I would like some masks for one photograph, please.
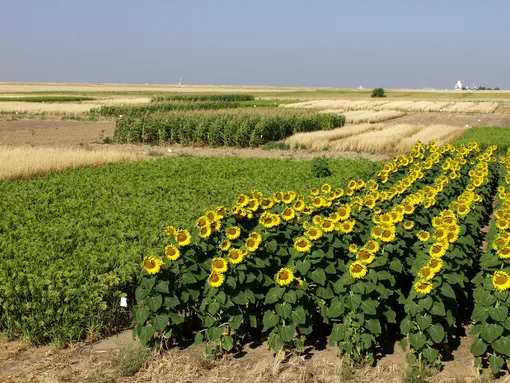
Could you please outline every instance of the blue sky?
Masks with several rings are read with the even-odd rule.
[[[0,81],[49,81],[129,83],[177,83],[182,76],[184,84],[208,84],[355,87],[361,85],[366,87],[453,88],[457,80],[473,84],[510,89],[510,52],[508,48],[510,4],[509,0],[444,0],[412,1],[376,0],[340,1],[324,0],[308,1],[160,0],[92,0],[84,1],[54,0],[0,0],[2,19],[0,23]]]

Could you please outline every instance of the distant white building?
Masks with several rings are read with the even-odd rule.
[[[462,90],[463,88],[462,82],[459,80],[458,80],[455,86],[455,90]]]

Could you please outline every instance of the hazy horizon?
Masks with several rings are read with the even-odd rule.
[[[3,47],[0,69],[0,82],[65,82],[155,84],[176,84],[181,77],[184,84],[259,85],[347,88],[363,87],[452,89],[459,79],[465,86],[480,85],[492,88],[510,89],[510,79],[507,73],[510,54],[504,47],[510,28],[505,19],[510,12],[510,2],[498,0],[482,4],[473,0],[444,2],[433,0],[425,3],[392,1],[339,2],[330,0],[314,2],[282,0],[276,3],[265,0],[250,4],[229,0],[188,2],[180,0],[170,2],[152,0],[142,3],[133,0],[100,2],[92,0],[77,6],[62,0],[49,0],[45,2],[20,0],[3,4],[4,19],[0,25],[0,41]]]

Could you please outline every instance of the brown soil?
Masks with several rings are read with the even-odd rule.
[[[66,349],[58,349],[47,346],[36,348],[20,342],[0,339],[0,381],[4,383],[27,382],[133,382],[180,382],[184,383],[239,382],[293,382],[297,383],[370,382],[403,382],[406,374],[405,353],[396,345],[393,353],[382,357],[374,367],[351,368],[339,357],[337,349],[328,347],[319,349],[311,348],[303,355],[288,355],[284,361],[280,360],[262,344],[246,344],[239,353],[227,355],[219,360],[213,360],[205,356],[201,346],[192,346],[182,349],[174,348],[162,353],[146,354],[147,359],[140,358],[138,363],[133,362],[140,345],[132,339],[131,331],[126,331],[118,335],[93,344],[78,344]],[[429,378],[427,382],[481,382],[473,365],[474,361],[470,348],[473,338],[463,337],[459,346],[452,354],[453,360],[445,361],[443,371]]]

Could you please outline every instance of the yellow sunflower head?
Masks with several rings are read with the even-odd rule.
[[[404,229],[406,230],[410,230],[414,228],[415,224],[415,222],[413,221],[405,221],[404,224]]]
[[[313,227],[309,227],[309,228],[305,233],[306,236],[311,240],[316,240],[322,237],[322,230],[321,230],[318,228],[311,226]]]
[[[425,280],[419,280],[414,284],[414,288],[417,293],[425,295],[430,293],[431,292],[433,287],[431,283]]]
[[[363,248],[370,252],[375,254],[376,253],[379,251],[380,247],[380,246],[378,242],[373,240],[368,240]]]
[[[289,221],[293,219],[296,215],[295,210],[292,208],[286,208],[282,213],[282,217],[285,221]]]
[[[350,244],[348,248],[349,252],[352,252],[350,253],[356,254],[358,251],[358,246],[355,244]]]
[[[226,239],[228,240],[225,240],[221,243],[220,248],[223,251],[228,251],[230,249],[231,245],[231,244],[230,240]]]
[[[368,264],[372,263],[374,261],[375,257],[374,253],[370,252],[366,250],[362,249],[358,254],[357,256],[363,263]]]
[[[251,238],[257,241],[257,242],[259,245],[262,241],[262,237],[260,233],[256,232],[252,232],[249,234],[249,238]]]
[[[429,250],[429,253],[432,258],[440,258],[445,255],[447,250],[449,246],[449,243],[445,241],[439,241],[432,244]]]
[[[301,288],[301,287],[303,284],[303,280],[300,278],[296,277],[295,276],[290,285],[290,287],[295,288]]]
[[[432,258],[434,259],[430,259],[426,266],[428,268],[434,273],[436,273],[440,271],[442,267],[443,263],[442,259],[438,258]]]
[[[242,262],[244,258],[245,254],[241,249],[231,249],[228,256],[229,258],[229,262],[233,264],[238,264]]]
[[[435,273],[432,269],[426,266],[425,266],[419,271],[418,276],[419,277],[423,279],[428,280],[432,279],[434,277]]]
[[[366,265],[365,265],[360,261],[354,261],[349,267],[350,276],[353,278],[358,279],[365,277],[368,271]]]
[[[173,245],[169,245],[165,247],[165,254],[168,260],[174,261],[180,258],[180,254],[181,256],[179,249]]]
[[[303,211],[305,207],[306,206],[304,201],[302,200],[298,200],[294,205],[294,210],[299,211]]]
[[[340,224],[340,231],[347,234],[353,231],[355,225],[355,221],[353,220],[348,220],[350,221],[345,221]]]
[[[250,198],[247,195],[243,194],[242,194],[237,197],[237,204],[241,206],[241,207],[245,207],[248,203]]]
[[[216,288],[220,287],[224,282],[225,278],[226,277],[222,274],[212,272],[208,278],[208,283],[211,287]]]
[[[237,239],[240,235],[241,231],[239,227],[237,226],[234,226],[227,228],[226,233],[227,238],[231,240]]]
[[[270,198],[264,198],[260,200],[260,205],[262,209],[266,210],[272,208],[274,205],[274,200]]]
[[[499,291],[504,291],[510,288],[510,274],[504,271],[496,271],[493,276],[492,281],[494,287]]]
[[[255,239],[251,237],[248,237],[246,241],[246,248],[249,252],[253,252],[258,249],[260,242],[259,242]]]
[[[282,202],[286,204],[288,204],[292,203],[295,199],[297,195],[295,192],[287,192],[283,195],[282,200]]]
[[[212,233],[212,229],[211,226],[207,225],[200,228],[199,236],[204,239],[208,238],[211,234]],[[216,221],[214,224],[216,228]]]
[[[311,194],[314,196],[320,195],[318,194],[320,193],[318,188],[314,188],[311,190]]]
[[[143,261],[141,265],[146,272],[150,274],[155,274],[159,272],[161,268],[161,267],[164,263],[163,261],[155,257],[151,256],[146,256]]]
[[[510,257],[510,246],[504,245],[506,246],[501,247],[497,252],[498,257],[501,259],[509,259]]]
[[[330,193],[332,189],[331,186],[332,185],[327,184],[323,184],[321,187],[321,189],[322,193],[327,194],[325,193]]]
[[[428,241],[430,237],[430,233],[422,230],[416,234],[418,239],[423,242],[424,242]]]
[[[299,237],[295,240],[294,247],[298,252],[300,252],[304,253],[310,251],[312,244],[310,240],[309,240],[305,237]]]
[[[380,237],[383,242],[392,242],[396,237],[395,231],[387,228],[388,229],[384,229]]]
[[[276,283],[281,286],[285,286],[291,284],[294,278],[294,275],[292,271],[288,268],[284,267],[279,270],[276,275],[275,278]]]
[[[321,229],[325,232],[330,232],[334,231],[335,227],[334,222],[331,220],[327,218],[323,220],[321,224]]]
[[[176,235],[175,234],[176,230],[175,230],[174,226],[167,226],[165,229],[165,233],[170,236]]]
[[[211,263],[212,271],[215,273],[224,273],[228,270],[228,266],[226,261],[225,260],[225,259],[217,257],[212,259],[212,265]]]
[[[191,241],[191,236],[188,230],[177,230],[175,234],[175,239],[179,246],[183,247],[189,245]]]

